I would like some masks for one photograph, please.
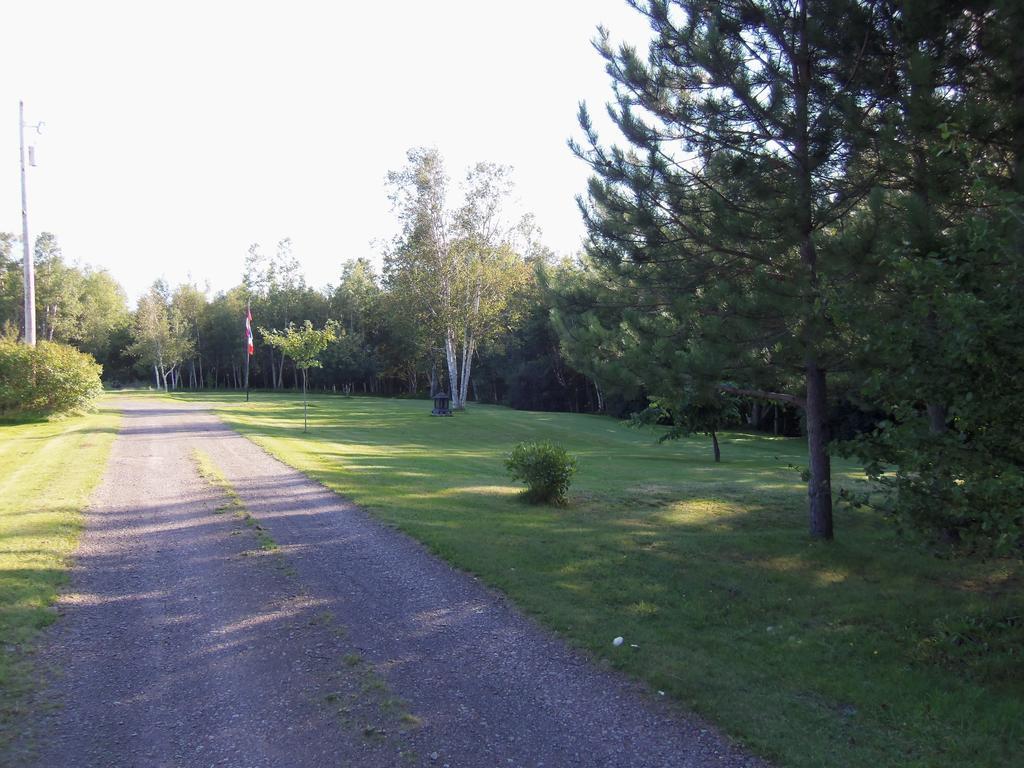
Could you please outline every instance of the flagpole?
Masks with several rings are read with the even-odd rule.
[[[249,371],[250,357],[251,357],[249,349],[249,336],[247,331],[245,342],[245,380],[246,402],[249,402]],[[251,314],[250,302],[247,298],[247,322],[249,322],[248,318]]]

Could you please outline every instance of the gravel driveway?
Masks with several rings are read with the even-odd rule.
[[[55,703],[36,719],[26,742],[36,744],[30,764],[47,768],[103,766],[367,767],[382,766],[521,767],[761,766],[698,719],[682,715],[623,677],[598,668],[468,575],[455,571],[408,538],[380,524],[337,495],[286,466],[200,408],[154,400],[123,402],[124,420],[104,478],[94,496],[68,588],[58,606],[62,616],[46,637],[39,655],[50,672],[41,703]],[[226,493],[198,472],[194,451],[201,450],[230,484],[264,532],[225,507]],[[278,549],[259,548],[264,535],[272,536]]]

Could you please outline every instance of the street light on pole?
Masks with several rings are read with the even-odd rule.
[[[41,135],[43,122],[27,125],[24,120],[24,102],[19,100],[19,122],[21,177],[22,215],[23,266],[24,272],[24,311],[25,323],[24,342],[32,347],[36,345],[35,290],[34,272],[29,239],[27,209],[27,201],[25,159],[26,154],[25,147],[24,131],[26,127],[34,128]],[[34,147],[30,147],[30,164],[35,166]]]

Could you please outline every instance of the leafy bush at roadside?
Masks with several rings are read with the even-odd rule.
[[[572,474],[578,469],[576,459],[568,454],[564,448],[548,441],[518,443],[505,463],[513,479],[523,481],[528,485],[524,494],[525,498],[532,503],[550,502],[560,504],[565,502]]]
[[[12,339],[0,339],[0,415],[38,414],[43,415],[67,413],[88,410],[102,391],[100,376],[102,368],[91,356],[67,345],[42,341],[33,348]]]

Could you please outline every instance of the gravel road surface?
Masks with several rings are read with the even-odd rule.
[[[48,768],[138,766],[326,767],[431,766],[455,768],[538,767],[762,766],[695,717],[684,716],[618,674],[601,670],[477,581],[428,554],[417,542],[378,523],[350,503],[276,460],[199,407],[152,400],[125,400],[124,420],[104,478],[93,499],[70,583],[58,606],[61,618],[48,633],[39,654],[48,672],[40,708],[22,746],[35,754],[18,763]],[[227,480],[263,531],[226,506],[225,490],[200,474],[194,453],[199,449]],[[271,535],[278,549],[260,548],[262,535]]]

